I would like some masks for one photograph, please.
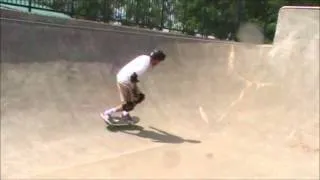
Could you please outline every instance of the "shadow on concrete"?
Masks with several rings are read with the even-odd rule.
[[[121,131],[122,132],[128,130],[134,131],[135,130],[139,131],[143,131],[144,128],[142,126],[136,125],[123,125],[119,126],[107,126],[107,128],[108,130],[113,132],[117,132]]]
[[[150,130],[146,130],[142,127],[137,125],[132,125],[130,126],[122,126],[116,127],[117,131],[121,131],[123,133],[132,135],[137,136],[142,138],[146,138],[150,139],[154,142],[163,143],[172,143],[176,144],[188,142],[186,143],[201,143],[201,141],[197,140],[185,139],[181,137],[167,132],[156,128],[154,127],[150,127]],[[133,131],[139,131],[137,132],[130,132],[130,130]]]

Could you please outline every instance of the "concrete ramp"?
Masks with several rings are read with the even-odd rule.
[[[319,178],[319,95],[319,57],[314,55],[319,53],[319,35],[316,30],[296,38],[295,45],[279,32],[274,46],[211,41],[144,31],[114,30],[107,25],[78,21],[63,23],[55,19],[43,21],[41,17],[34,16],[25,18],[11,13],[1,16],[1,162],[1,178],[56,178],[60,179],[73,178],[89,179],[96,178],[121,178],[138,179],[142,178],[163,179],[191,178],[195,179],[214,178]],[[99,112],[119,102],[115,81],[115,75],[119,68],[132,58],[154,48],[161,48],[168,54],[167,60],[149,74],[140,85],[147,96],[147,100],[132,113],[140,118],[138,126],[131,128],[122,128],[111,131],[107,129],[99,116]],[[298,21],[301,27],[319,23],[319,16],[309,16],[308,21]],[[283,16],[288,9],[282,8],[279,15],[279,29],[282,23],[291,24]]]

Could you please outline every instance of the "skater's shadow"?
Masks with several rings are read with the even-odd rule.
[[[143,127],[139,126],[141,128],[136,128],[137,132],[131,132],[123,130],[121,132],[139,137],[144,138],[152,139],[153,142],[164,143],[177,143],[175,144],[182,143],[186,143],[184,142],[193,143],[201,143],[201,141],[196,140],[186,139],[159,129],[152,127],[150,127],[150,130],[145,130]]]
[[[120,126],[107,126],[107,129],[112,132],[120,132],[118,131],[122,132],[128,130],[134,131],[135,130],[140,131],[144,129],[144,128],[138,125],[124,125]]]

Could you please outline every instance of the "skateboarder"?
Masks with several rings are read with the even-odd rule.
[[[123,67],[120,70],[117,75],[117,85],[120,96],[121,104],[117,106],[110,109],[104,111],[103,116],[108,119],[112,117],[112,114],[118,112],[122,112],[121,118],[126,121],[130,121],[131,119],[129,112],[133,110],[137,104],[141,103],[145,99],[145,95],[141,92],[137,84],[141,76],[150,69],[156,66],[160,62],[165,60],[166,56],[161,50],[155,50],[149,54],[151,55],[141,55],[135,58]]]

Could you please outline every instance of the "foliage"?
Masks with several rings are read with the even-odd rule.
[[[283,6],[288,5],[308,5],[319,6],[319,0],[298,0],[294,1],[286,0],[199,0],[46,0],[51,2],[51,7],[60,11],[65,7],[72,7],[70,14],[76,17],[82,17],[90,20],[119,21],[126,25],[139,25],[143,27],[163,29],[161,28],[167,28],[173,30],[177,30],[190,35],[200,34],[204,36],[212,35],[220,39],[230,38],[236,40],[236,34],[238,29],[241,24],[246,22],[253,23],[261,29],[264,35],[266,43],[272,41],[275,31],[278,14],[279,9]]]

